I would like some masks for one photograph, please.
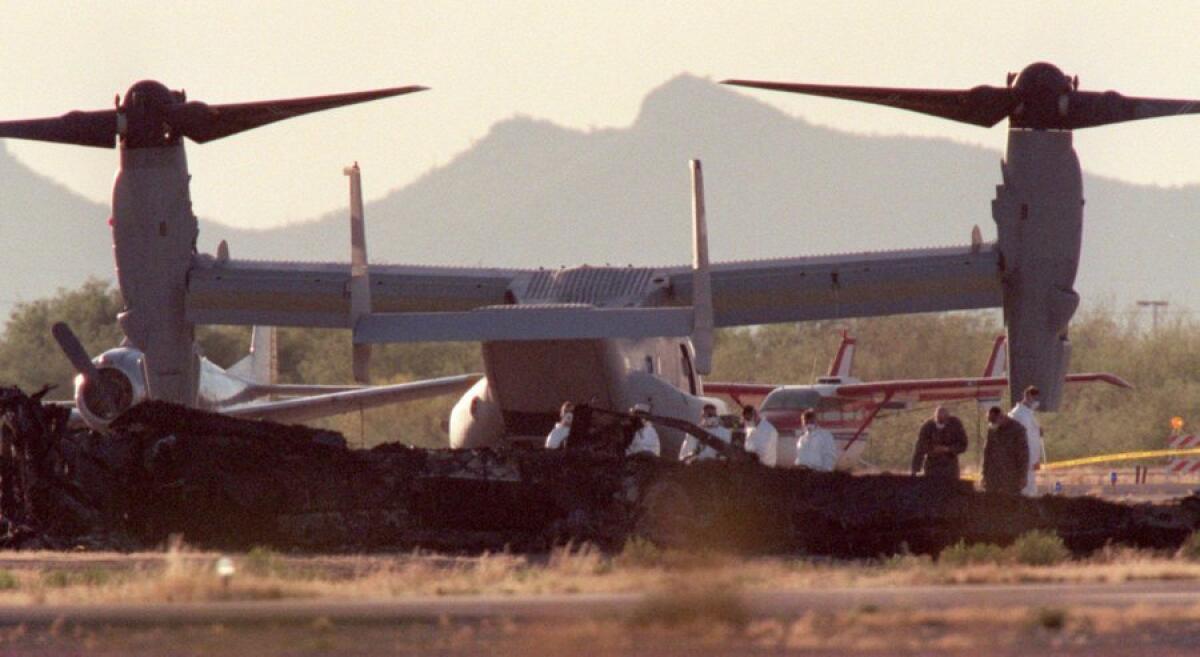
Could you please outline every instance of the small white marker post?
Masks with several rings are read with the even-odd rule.
[[[236,571],[232,559],[227,556],[221,556],[217,561],[215,566],[216,574],[221,578],[223,589],[228,591],[232,577]]]

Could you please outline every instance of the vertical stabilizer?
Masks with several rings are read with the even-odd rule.
[[[1002,334],[996,337],[990,356],[985,366],[983,374],[983,378],[995,378],[1004,377],[1006,373],[1007,363],[1007,351],[1006,336]]]
[[[243,358],[226,371],[230,374],[253,384],[262,385],[272,385],[278,382],[278,360],[277,335],[275,327],[263,326],[253,326],[249,354]]]
[[[693,203],[693,279],[692,302],[694,315],[692,340],[695,351],[695,369],[701,375],[711,374],[714,339],[714,323],[705,203],[701,162],[697,160],[691,160]]]
[[[361,170],[357,163],[343,170],[350,180],[351,273],[350,290],[350,326],[353,328],[361,317],[371,312],[370,282],[365,233],[365,224],[361,183]],[[369,366],[371,351],[371,345],[355,343],[353,347],[353,376],[357,382],[366,384],[369,380]]]
[[[856,339],[844,331],[842,341],[829,369],[828,376],[834,378],[846,379],[851,377],[852,367],[856,346]]]

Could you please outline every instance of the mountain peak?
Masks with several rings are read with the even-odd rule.
[[[723,123],[731,121],[756,123],[771,120],[804,121],[789,116],[765,103],[751,98],[745,97],[709,78],[687,73],[675,76],[651,91],[643,101],[636,123],[651,126],[669,125],[684,120],[693,121],[709,118],[716,119]]]

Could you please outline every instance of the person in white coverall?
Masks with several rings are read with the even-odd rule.
[[[1030,386],[1025,389],[1023,399],[1008,413],[1009,417],[1018,422],[1025,428],[1029,455],[1029,466],[1028,475],[1022,494],[1026,496],[1037,496],[1036,470],[1040,469],[1045,453],[1041,430],[1034,413],[1040,404],[1038,400],[1039,392],[1037,386]]]
[[[573,419],[574,404],[570,402],[564,402],[560,410],[560,420],[555,425],[547,437],[545,444],[545,449],[558,449],[563,446],[570,432]]]
[[[743,420],[747,434],[745,440],[744,448],[748,452],[756,454],[760,463],[768,467],[775,467],[777,458],[778,432],[770,422],[760,416],[752,405],[746,405],[743,410]]]
[[[795,466],[802,466],[815,470],[829,472],[834,470],[837,460],[837,450],[835,441],[831,432],[819,426],[816,420],[816,413],[814,409],[804,410],[802,430],[797,441]]]
[[[660,439],[654,427],[648,420],[639,417],[634,420],[637,427],[634,432],[632,440],[626,449],[626,456],[642,453],[652,455],[656,457],[660,456]],[[630,409],[630,414],[635,416],[639,413],[649,413],[650,409],[648,405],[640,403]]]
[[[702,411],[700,426],[707,432],[715,436],[727,444],[731,444],[732,435],[728,428],[720,426],[715,405],[711,404],[704,404]],[[682,445],[679,456],[680,461],[697,461],[713,459],[719,455],[717,451],[707,446],[702,446],[696,437],[689,435]]]

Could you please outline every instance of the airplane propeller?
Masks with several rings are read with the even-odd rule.
[[[56,117],[0,122],[0,138],[15,138],[109,148],[115,147],[118,137],[125,146],[134,148],[174,145],[183,137],[203,143],[282,120],[305,114],[368,101],[422,91],[428,88],[420,86],[406,86],[342,94],[230,104],[211,105],[197,101],[187,101],[185,92],[170,90],[159,82],[147,80],[135,83],[113,110],[75,111]]]
[[[56,322],[51,329],[52,335],[76,371],[89,386],[94,386],[104,410],[112,409],[116,407],[115,399],[116,395],[112,392],[96,366],[70,327],[65,322]]]
[[[1015,76],[1009,75],[1009,85],[1005,87],[981,86],[957,90],[873,87],[785,83],[734,79],[721,81],[726,84],[851,100],[893,107],[989,128],[1007,117],[1011,127],[1044,130],[1071,130],[1150,118],[1200,113],[1200,100],[1184,100],[1131,97],[1112,91],[1100,92],[1078,90],[1078,79],[1069,77],[1053,64],[1038,62],[1028,66]]]

